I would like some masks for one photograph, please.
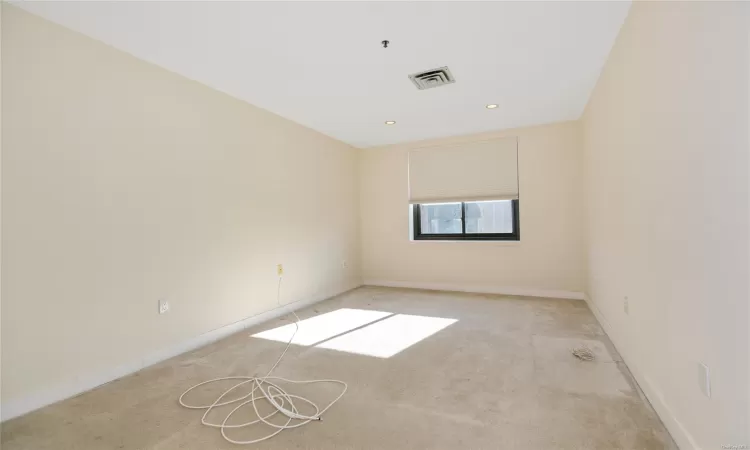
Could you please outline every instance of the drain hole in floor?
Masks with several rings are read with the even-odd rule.
[[[580,360],[585,361],[593,361],[595,358],[595,356],[591,349],[584,347],[578,347],[571,351],[572,355]]]

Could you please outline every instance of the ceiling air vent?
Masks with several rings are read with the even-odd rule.
[[[447,66],[442,67],[409,75],[409,77],[418,89],[421,90],[437,87],[453,83],[455,82],[455,80]]]

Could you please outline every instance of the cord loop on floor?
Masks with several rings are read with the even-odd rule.
[[[310,380],[292,380],[284,378],[270,376],[279,364],[289,349],[299,329],[300,321],[296,313],[292,310],[295,320],[295,330],[286,345],[285,349],[265,376],[234,376],[211,379],[197,384],[186,390],[179,398],[180,405],[189,409],[205,409],[201,423],[206,426],[220,429],[224,439],[231,443],[238,444],[249,444],[261,442],[271,438],[286,429],[293,429],[307,424],[312,421],[320,421],[322,415],[338,401],[346,392],[348,386],[344,381],[330,379]],[[296,384],[335,383],[343,386],[342,392],[332,401],[322,409],[312,401],[301,396],[291,394],[270,380],[279,381]],[[236,379],[238,383],[226,390],[210,405],[190,405],[184,401],[184,397],[195,389],[213,383]],[[226,430],[243,428],[252,426],[261,422],[274,429],[270,434],[256,439],[240,441],[231,438],[226,434]],[[228,424],[231,417],[248,404],[252,406],[258,419],[239,424]],[[208,422],[207,418],[212,410],[219,407],[235,404],[239,403],[224,419],[221,424]],[[230,393],[247,384],[252,384],[252,390],[247,394],[235,399],[222,401]],[[273,411],[263,417],[259,411],[257,403],[264,400],[273,407]],[[279,412],[288,418],[285,424],[274,424],[267,420]],[[314,413],[309,415],[302,414],[297,407],[303,403],[309,405],[314,409]],[[280,304],[281,276],[279,282],[277,292],[277,304]],[[292,424],[293,419],[301,422]]]

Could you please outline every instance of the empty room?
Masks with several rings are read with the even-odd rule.
[[[696,1],[0,1],[0,188],[0,447],[4,450],[438,449],[695,450],[750,449],[750,2]]]

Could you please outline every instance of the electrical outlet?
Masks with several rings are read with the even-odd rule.
[[[625,296],[623,302],[623,309],[625,314],[629,315],[629,300],[627,296]]]
[[[169,303],[166,299],[160,299],[158,303],[159,310],[159,314],[164,314],[168,312],[170,308]]]
[[[702,392],[706,397],[711,398],[711,390],[710,375],[710,371],[708,366],[702,363],[698,363],[698,376],[699,386]]]
[[[279,276],[283,276],[284,271],[283,266],[283,264],[277,264],[277,275]]]
[[[348,267],[348,262],[347,260],[343,260],[342,263],[342,269],[347,269]]]

